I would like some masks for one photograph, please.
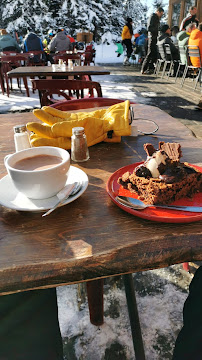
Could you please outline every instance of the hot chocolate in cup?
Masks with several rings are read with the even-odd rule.
[[[7,171],[12,180],[14,185],[18,191],[22,193],[29,198],[34,199],[43,199],[51,197],[55,195],[65,186],[68,176],[70,165],[70,154],[65,150],[57,147],[44,146],[40,147],[35,147],[20,151],[11,155],[7,155],[4,160]]]

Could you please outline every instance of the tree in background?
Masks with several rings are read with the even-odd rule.
[[[12,0],[1,0],[4,2],[4,6],[2,6],[1,11],[2,27],[7,29],[8,32],[12,32],[15,28],[21,35],[25,35],[28,31],[32,30],[37,32],[37,33],[42,35],[44,27],[47,27],[50,21],[50,15],[48,11],[48,8],[42,0],[25,0],[27,1],[19,0],[14,1]]]
[[[133,20],[133,24],[134,28],[137,27],[143,26],[145,21],[145,7],[142,3],[141,1],[127,0],[124,2],[124,6],[125,20],[127,17],[131,17]]]
[[[152,4],[154,8],[154,12],[158,7],[162,7],[164,10],[164,14],[162,18],[162,21],[166,23],[167,21],[168,14],[167,7],[168,7],[164,2],[163,0],[154,0],[154,2]]]
[[[59,28],[63,28],[72,36],[76,39],[76,33],[83,31],[91,31],[94,35],[94,41],[99,42],[103,37],[107,38],[108,34],[112,34],[112,39],[116,40],[121,38],[121,32],[127,16],[132,16],[134,23],[134,27],[141,25],[145,15],[144,8],[140,0],[99,0],[99,2],[95,0],[7,0],[1,0],[0,9],[1,28],[5,28],[11,33],[15,27],[19,34],[24,36],[30,28],[39,35],[46,34],[51,28],[54,32]]]
[[[163,1],[159,0],[154,0],[153,4],[152,4],[155,9],[158,9],[156,8],[160,7],[164,8],[164,1],[162,0]]]

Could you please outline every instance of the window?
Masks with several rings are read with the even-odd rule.
[[[181,4],[182,3],[175,3],[174,5],[173,3],[172,19],[172,26],[179,25],[180,12]]]

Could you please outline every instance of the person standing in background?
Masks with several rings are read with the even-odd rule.
[[[199,25],[199,21],[196,17],[197,9],[195,6],[191,6],[189,10],[189,14],[183,19],[180,27],[180,31],[185,30],[186,30],[186,27],[191,23],[196,23],[196,27],[197,26]]]
[[[123,63],[125,65],[130,65],[130,64],[129,60],[133,50],[132,48],[132,44],[131,40],[133,35],[132,20],[133,19],[128,17],[126,20],[126,24],[123,28],[122,33],[122,44],[126,46],[127,55],[126,56]]]
[[[160,20],[164,13],[163,7],[159,7],[156,12],[152,14],[148,20],[148,26],[147,24],[148,32],[148,47],[147,54],[144,61],[142,65],[141,73],[144,74],[150,74],[154,72],[154,63],[156,63],[157,59],[157,40],[160,22]]]

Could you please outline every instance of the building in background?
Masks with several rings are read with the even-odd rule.
[[[171,27],[175,25],[181,26],[180,25],[183,19],[188,13],[191,6],[196,6],[197,8],[197,17],[199,20],[199,22],[202,22],[202,1],[200,0],[169,0],[169,1],[168,22],[170,27]]]

